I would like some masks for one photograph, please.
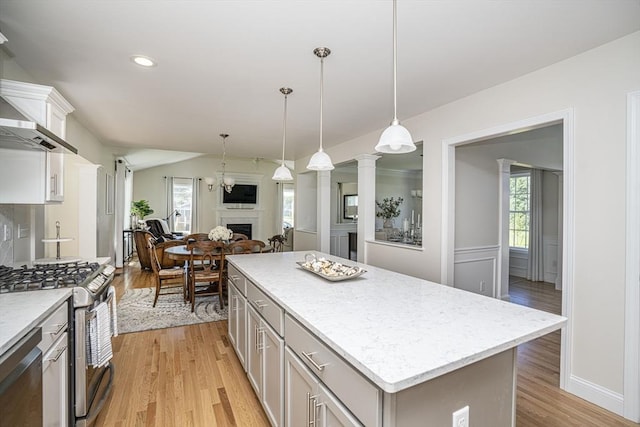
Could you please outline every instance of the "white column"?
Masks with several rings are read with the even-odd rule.
[[[366,263],[367,261],[365,241],[375,239],[375,193],[376,171],[376,161],[382,157],[375,155],[364,154],[356,157],[358,164],[358,221],[357,228],[358,232],[357,245],[357,261]]]
[[[319,251],[326,253],[330,253],[330,237],[331,229],[330,212],[331,208],[330,197],[331,171],[317,171],[317,225],[316,236],[317,242],[316,246]]]
[[[498,276],[496,281],[497,287],[494,297],[506,300],[510,299],[509,298],[509,231],[510,174],[511,166],[515,161],[507,159],[497,159],[499,166],[499,231],[498,240],[499,244],[498,261]]]
[[[82,196],[78,204],[78,255],[84,258],[92,259],[97,257],[97,252],[98,208],[98,169],[102,166],[95,164],[78,164],[78,194]],[[104,196],[106,192],[106,190],[99,193]]]
[[[115,250],[115,259],[116,267],[121,268],[123,265],[123,236],[125,208],[125,189],[126,167],[123,160],[120,159],[116,161],[115,194],[115,210],[114,214],[115,218],[114,235],[113,246]]]

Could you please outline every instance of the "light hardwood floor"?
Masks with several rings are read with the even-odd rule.
[[[228,340],[226,321],[167,329],[127,334],[116,337],[114,343],[114,360],[116,371],[112,393],[96,422],[96,427],[111,426],[192,426],[205,427],[224,426],[257,427],[269,425],[264,413]],[[559,331],[521,346],[518,350],[518,379],[516,423],[518,427],[589,426],[639,426],[559,389]],[[560,296],[551,285],[515,280],[511,287],[511,301],[558,313],[560,312]],[[132,262],[120,271],[114,282],[118,299],[127,289],[152,286],[151,273],[141,272],[138,263]]]

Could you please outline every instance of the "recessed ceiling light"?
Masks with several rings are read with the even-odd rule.
[[[145,67],[153,67],[157,65],[155,61],[152,59],[148,57],[140,55],[133,55],[135,56],[131,56],[131,60],[138,65]]]

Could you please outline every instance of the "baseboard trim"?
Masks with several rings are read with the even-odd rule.
[[[577,396],[601,407],[618,415],[623,416],[624,408],[624,399],[622,394],[614,392],[594,383],[571,374],[566,389],[567,391]]]

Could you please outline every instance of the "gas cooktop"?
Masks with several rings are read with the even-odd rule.
[[[20,268],[14,268],[0,265],[0,294],[29,291],[68,288],[73,288],[73,301],[74,307],[90,306],[96,301],[107,291],[109,285],[113,279],[116,268],[108,264],[102,265],[95,262],[88,262],[84,261],[62,264],[35,265],[32,267],[24,266]]]

